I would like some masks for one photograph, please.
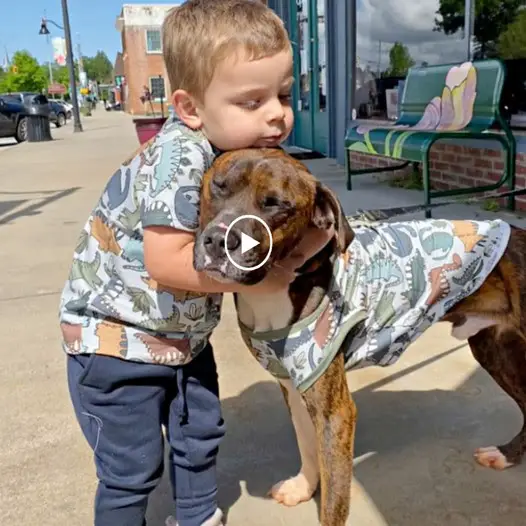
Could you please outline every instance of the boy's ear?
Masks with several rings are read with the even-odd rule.
[[[202,121],[198,114],[194,99],[185,90],[179,89],[172,94],[172,104],[175,112],[184,124],[193,129],[199,129],[202,125]]]

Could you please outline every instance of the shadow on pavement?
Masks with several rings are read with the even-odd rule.
[[[513,525],[521,523],[525,508],[522,496],[526,490],[524,471],[521,467],[498,473],[481,467],[473,461],[472,454],[475,447],[508,442],[520,428],[520,414],[514,404],[482,369],[478,369],[455,390],[430,389],[426,391],[386,390],[393,381],[458,350],[461,346],[354,393],[359,415],[355,452],[355,460],[364,455],[365,460],[357,462],[354,472],[356,482],[389,526],[437,526],[447,524],[454,526],[472,526]],[[270,487],[279,480],[295,475],[300,465],[293,428],[278,386],[270,381],[256,383],[244,390],[240,395],[223,400],[224,417],[227,423],[227,434],[221,447],[218,466],[220,504],[226,514],[241,496],[242,484],[250,496],[264,499]],[[150,507],[156,510],[156,517],[173,513],[167,477],[152,497]],[[354,500],[354,506],[364,506],[359,494]],[[347,376],[352,386],[352,372]]]
[[[34,197],[31,203],[21,209],[5,215],[4,214],[17,207],[28,200],[15,201],[15,200],[2,202],[0,199],[0,225],[8,224],[23,216],[32,216],[42,214],[42,208],[53,202],[66,197],[81,189],[78,187],[73,187],[68,189],[57,191],[52,191],[40,192],[40,194],[47,194],[47,196],[39,199]],[[31,192],[32,195],[37,192]],[[21,193],[23,196],[25,193]]]

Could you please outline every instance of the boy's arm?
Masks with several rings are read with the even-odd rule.
[[[168,287],[188,291],[210,293],[249,292],[256,293],[260,292],[269,293],[286,288],[295,278],[294,270],[302,265],[316,253],[323,248],[334,235],[334,229],[323,231],[315,229],[308,233],[287,259],[280,262],[280,267],[271,271],[263,281],[256,285],[249,286],[236,283],[225,283],[214,280],[202,272],[197,272],[193,266],[193,255],[195,234],[162,226],[145,227],[144,242],[145,266],[151,277],[156,281]]]
[[[249,291],[253,293],[261,292],[268,293],[285,289],[294,279],[296,274],[290,269],[282,268],[269,274],[263,281],[258,284],[249,286],[236,283],[226,283],[214,280],[202,272],[197,272],[193,266],[193,253],[196,234],[164,226],[151,226],[144,229],[144,253],[146,269],[151,277],[156,281],[167,287],[187,291],[209,293],[224,293]]]
[[[220,292],[237,292],[237,290],[228,290],[228,285],[209,278],[205,273],[196,271],[193,266],[193,253],[195,237],[194,233],[163,226],[151,226],[144,229],[144,253],[146,270],[153,279],[165,286],[176,289],[197,292],[211,293]]]

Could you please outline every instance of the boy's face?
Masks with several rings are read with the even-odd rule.
[[[273,56],[251,61],[244,59],[242,55],[222,62],[217,68],[212,80],[205,93],[203,104],[197,104],[195,111],[201,123],[201,129],[213,145],[222,150],[230,150],[251,147],[274,147],[282,143],[289,135],[293,125],[293,113],[291,105],[291,91],[293,80],[292,52],[284,51]]]

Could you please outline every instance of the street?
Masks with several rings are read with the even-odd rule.
[[[0,283],[1,376],[0,449],[0,513],[2,525],[83,526],[93,525],[92,504],[96,481],[90,450],[74,418],[67,391],[64,356],[59,343],[58,301],[79,233],[108,178],[139,144],[129,115],[97,109],[90,118],[83,118],[84,133],[74,134],[72,122],[58,130],[53,127],[54,142],[13,145],[0,140],[0,272],[4,276]],[[395,366],[384,368],[368,368],[347,374],[360,413],[356,441],[351,524],[358,526],[513,526],[525,523],[526,468],[520,466],[501,473],[480,467],[471,459],[474,448],[506,442],[522,426],[516,406],[475,363],[466,344],[453,339],[446,324],[436,325],[415,343]],[[213,339],[218,365],[227,435],[220,450],[219,463],[220,502],[230,526],[317,525],[319,520],[316,500],[288,509],[264,497],[272,484],[297,472],[299,461],[292,426],[278,386],[248,353],[239,335],[231,297],[225,299],[222,321]],[[307,163],[325,182],[337,190],[346,210],[421,202],[420,193],[395,188],[389,198],[376,178],[364,178],[355,191],[346,193],[343,169],[325,158]],[[149,525],[161,526],[172,509],[167,475],[149,502]],[[459,205],[442,210],[446,217],[472,217],[476,209]]]

